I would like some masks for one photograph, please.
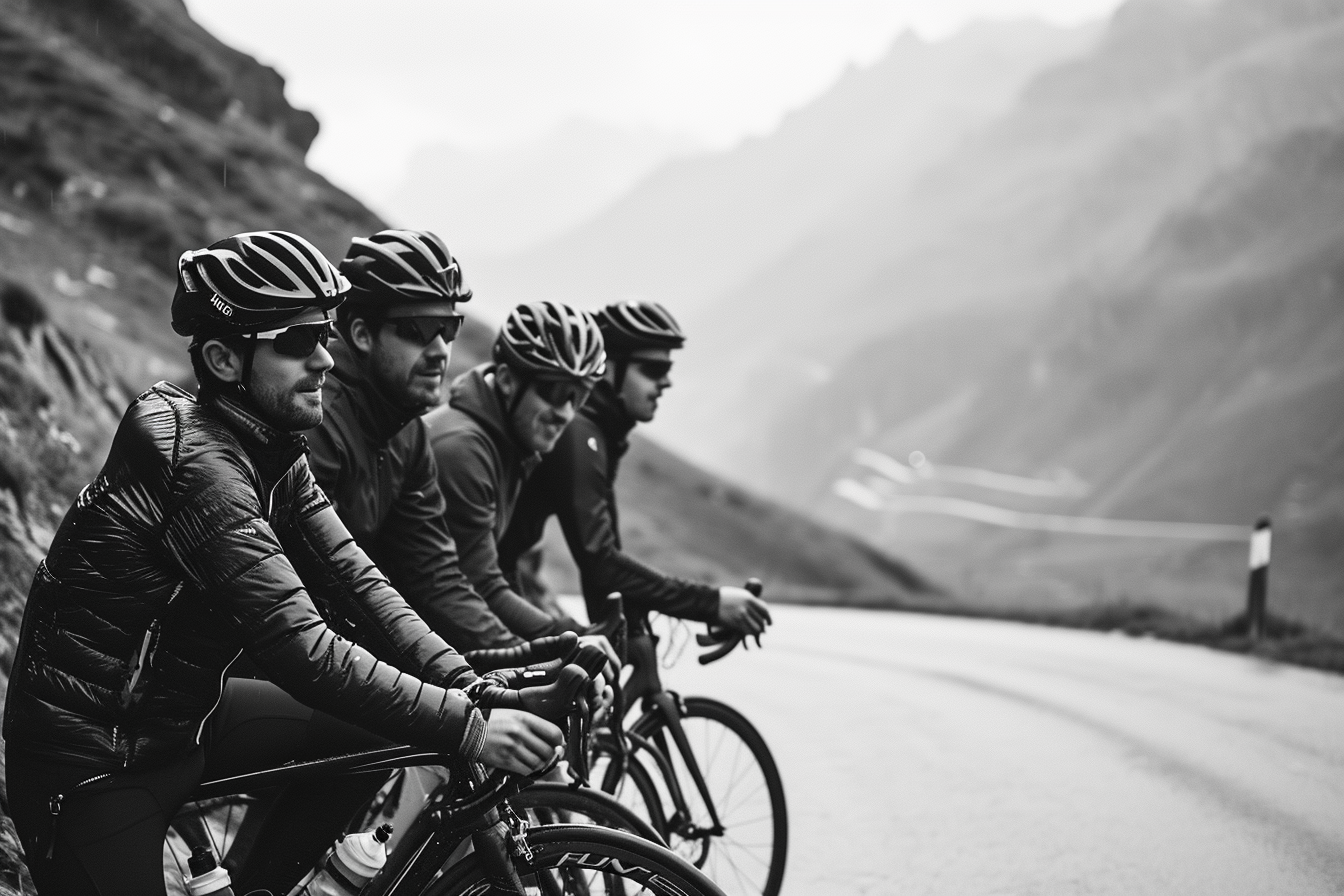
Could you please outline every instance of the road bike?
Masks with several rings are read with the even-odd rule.
[[[740,711],[709,697],[684,697],[664,687],[659,672],[656,636],[646,629],[630,632],[627,649],[631,672],[619,698],[617,731],[599,731],[594,739],[593,780],[645,817],[676,852],[701,869],[732,896],[777,896],[783,880],[788,844],[788,820],[782,778],[765,740]],[[696,637],[700,646],[713,648],[698,658],[702,665],[721,659],[744,641],[739,633],[712,628]],[[760,597],[761,583],[753,578],[747,588]],[[637,703],[641,711],[631,723],[629,717]]]
[[[450,769],[448,783],[436,790],[388,858],[385,868],[360,892],[366,896],[479,896],[489,893],[560,894],[658,894],[668,896],[725,896],[704,873],[662,845],[627,831],[585,824],[531,824],[527,808],[540,804],[548,812],[561,811],[534,793],[525,797],[536,777],[511,774],[443,754],[407,747],[389,747],[269,768],[199,784],[186,815],[232,794],[257,792],[285,785],[431,764]],[[568,731],[567,757],[580,780],[586,774],[588,707],[580,695],[589,680],[586,672],[574,665],[562,667],[551,683],[517,691],[519,707],[564,724]],[[581,789],[569,792],[570,806],[589,814],[609,812],[611,801],[583,800]],[[218,855],[229,849],[226,839],[210,833]]]

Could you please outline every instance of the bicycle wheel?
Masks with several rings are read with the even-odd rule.
[[[514,859],[527,894],[552,894],[646,896],[724,896],[723,891],[695,867],[668,850],[626,832],[586,825],[549,825],[528,830],[527,839],[532,857]],[[492,890],[474,854],[455,864],[425,891],[426,896],[483,896]]]
[[[671,734],[660,715],[646,712],[630,729],[636,736],[625,776],[617,780],[610,765],[601,786],[640,812],[649,811],[653,826],[666,837],[673,850],[703,870],[732,896],[778,896],[787,859],[788,821],[782,778],[764,739],[744,716],[725,704],[709,698],[688,697],[681,723],[692,753],[704,779],[722,830],[715,831],[712,817]],[[686,803],[686,812],[678,811],[666,779],[669,774],[674,775]]]
[[[662,846],[667,845],[664,837],[644,818],[609,794],[593,788],[574,788],[567,785],[549,782],[541,782],[531,785],[509,799],[509,804],[518,812],[526,811],[530,820],[543,825],[589,823],[625,831]]]

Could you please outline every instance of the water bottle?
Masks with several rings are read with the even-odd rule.
[[[306,890],[309,896],[355,896],[385,864],[387,856],[386,845],[392,833],[392,825],[385,824],[373,831],[348,835],[337,841],[335,848],[324,862],[319,872],[308,884]]]
[[[184,880],[185,887],[189,896],[234,896],[230,876],[224,868],[219,867],[213,854],[207,846],[199,845],[194,848],[188,862],[191,877]]]

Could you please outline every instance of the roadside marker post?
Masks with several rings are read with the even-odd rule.
[[[1253,640],[1259,640],[1264,636],[1267,592],[1267,578],[1271,552],[1271,525],[1269,517],[1261,517],[1257,522],[1250,538],[1247,613],[1248,633]]]

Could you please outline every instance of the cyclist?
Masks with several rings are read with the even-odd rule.
[[[425,231],[389,230],[353,240],[339,268],[351,284],[349,298],[335,313],[341,340],[330,348],[335,365],[323,388],[324,419],[309,435],[313,475],[356,540],[431,628],[460,650],[511,646],[520,642],[475,593],[459,567],[457,548],[443,521],[444,504],[419,415],[440,402],[453,341],[464,319],[456,307],[472,297],[458,264],[438,237]]]
[[[522,555],[539,543],[547,519],[556,515],[580,573],[590,618],[600,618],[606,605],[605,596],[617,590],[623,595],[632,624],[651,610],[728,627],[747,634],[759,634],[772,622],[767,604],[741,587],[702,585],[663,574],[628,555],[621,548],[614,486],[620,459],[628,447],[628,435],[637,423],[653,420],[662,393],[670,386],[671,351],[683,347],[685,337],[670,312],[657,303],[629,301],[608,305],[594,314],[609,358],[606,371],[574,419],[523,486],[508,529],[499,546],[503,570],[512,576]]]
[[[512,629],[530,638],[547,635],[562,627],[579,629],[573,620],[555,620],[515,593],[500,569],[496,542],[508,525],[521,484],[546,452],[550,451],[592,389],[606,362],[602,337],[591,315],[551,301],[520,305],[512,311],[493,343],[493,360],[464,373],[452,384],[449,402],[424,417],[447,504],[446,522],[461,549],[462,567],[479,593],[494,607],[525,606],[545,619],[540,623],[504,616]]]
[[[487,604],[464,575],[457,545],[445,519],[445,501],[420,415],[440,403],[453,342],[464,318],[455,307],[473,297],[458,264],[439,237],[427,231],[386,230],[352,242],[339,268],[351,283],[350,299],[337,310],[337,326],[342,338],[331,350],[335,365],[324,387],[325,418],[309,437],[314,478],[331,499],[339,516],[377,565],[431,627],[461,651],[505,647],[559,630],[551,617],[516,595],[494,595]],[[604,638],[594,638],[606,651],[611,652]]]
[[[347,281],[306,239],[278,231],[239,234],[181,256],[171,318],[175,332],[192,338],[189,354],[201,389],[197,398],[169,383],[158,383],[130,404],[104,466],[67,512],[30,589],[4,712],[9,804],[34,877],[43,893],[163,894],[162,847],[168,823],[202,777],[235,774],[291,759],[316,758],[393,740],[454,753],[522,773],[542,767],[562,740],[559,728],[525,713],[495,710],[487,722],[463,690],[480,682],[461,656],[427,628],[356,545],[311,477],[301,434],[322,418],[321,387],[332,362],[326,348],[333,310],[349,290]],[[286,892],[382,781],[366,775],[345,785],[295,786],[278,801],[268,831],[233,877],[240,893],[262,886]],[[244,651],[271,681],[221,680],[225,667]]]

